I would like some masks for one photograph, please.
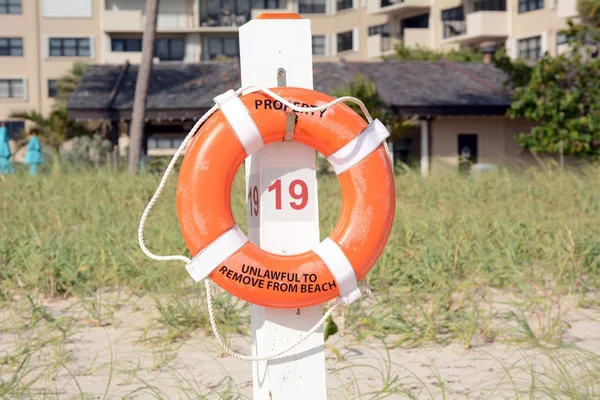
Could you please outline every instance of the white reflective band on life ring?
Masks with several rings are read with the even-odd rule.
[[[232,89],[212,99],[218,104],[218,105],[228,122],[242,144],[247,155],[251,155],[264,146],[263,138],[254,121],[251,117],[247,109],[241,100]]]
[[[195,282],[199,282],[203,280],[225,260],[239,250],[242,246],[248,242],[248,238],[241,230],[238,225],[235,225],[207,246],[186,265],[186,269]]]
[[[329,238],[326,238],[313,250],[323,261],[333,275],[339,287],[340,295],[345,305],[348,305],[360,298],[362,294],[358,286],[355,271],[343,251],[336,242]]]
[[[360,134],[334,153],[327,157],[337,175],[344,172],[360,162],[378,148],[381,143],[390,135],[386,127],[376,118],[372,123],[367,126]]]

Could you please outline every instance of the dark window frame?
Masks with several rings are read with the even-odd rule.
[[[58,90],[56,84],[58,80],[56,79],[48,79],[48,97],[50,98],[54,98],[57,96]]]
[[[326,0],[300,0],[298,5],[300,14],[325,14],[327,11],[326,3],[327,4]]]
[[[209,26],[221,26],[218,21],[225,15],[246,16],[247,21],[251,19],[251,9],[280,9],[280,0],[207,0],[200,3],[200,23],[204,20],[214,20],[217,24]]]
[[[337,42],[336,44],[337,52],[340,53],[353,50],[354,48],[354,31],[353,30],[349,31],[342,32],[337,34]]]
[[[507,7],[506,0],[476,0],[473,4],[473,12],[484,11],[507,11]]]
[[[352,0],[337,0],[336,5],[336,12],[343,11],[348,9],[352,9],[354,6],[354,1]]]
[[[379,34],[383,37],[389,37],[390,35],[389,28],[389,24],[385,23],[387,24],[383,24],[369,27],[368,30],[368,36],[372,36],[378,34]]]
[[[179,148],[181,144],[185,138],[184,136],[155,136],[153,135],[148,138],[147,143],[147,149],[175,149]]]
[[[155,40],[154,52],[154,56],[159,58],[162,61],[183,61],[185,58],[185,47],[186,43],[184,38],[159,38]],[[167,43],[167,49],[166,57],[161,56],[159,53],[159,42],[163,41]],[[174,47],[174,43],[182,43],[182,49],[180,54],[174,55],[175,52]]]
[[[224,56],[234,58],[239,58],[240,54],[239,42],[239,38],[234,36],[213,36],[207,38],[206,43],[206,48],[202,53],[202,61],[213,60],[220,56]],[[226,41],[234,41],[236,50],[232,53],[226,51],[227,47],[226,46]],[[219,42],[218,46],[220,49],[215,50],[214,45]]]
[[[8,96],[6,97],[0,97],[0,99],[26,99],[27,95],[26,94],[26,86],[25,79],[19,78],[2,78],[4,79],[0,79],[0,82],[7,82],[8,84]],[[16,82],[20,82],[22,86],[22,96],[15,96],[14,93],[15,90],[13,86],[14,86]]]
[[[315,55],[324,55],[326,54],[327,46],[326,47],[327,37],[324,35],[313,35],[311,39],[312,49],[312,54]],[[318,39],[323,39],[322,45],[320,44],[315,45],[315,39],[319,38]],[[323,52],[314,52],[316,51],[314,50],[318,48],[322,48]]]
[[[142,38],[121,38],[117,37],[115,38],[111,38],[111,52],[141,52],[142,48]],[[120,45],[121,49],[114,49],[120,46],[116,45]]]
[[[71,57],[92,58],[92,39],[88,37],[50,37],[48,41],[48,53],[49,57]],[[65,50],[73,50],[76,54],[65,54]],[[68,41],[74,41],[75,46],[67,46]],[[86,50],[88,54],[85,54]]]
[[[0,56],[20,57],[24,56],[24,41],[22,37],[0,37],[0,41],[6,41],[6,46],[2,46],[0,43]]]
[[[0,0],[0,15],[21,15],[22,13],[22,0]]]
[[[542,51],[542,39],[541,35],[537,35],[539,36],[534,36],[520,39],[517,41],[518,49],[519,59],[534,60],[532,61],[539,60],[543,56]],[[523,49],[522,43],[526,43],[526,49]]]
[[[534,11],[544,9],[545,5],[543,0],[518,0],[518,13],[522,13]]]

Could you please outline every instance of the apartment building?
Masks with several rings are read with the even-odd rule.
[[[576,0],[368,0],[367,15],[384,15],[388,17],[388,24],[385,31],[369,36],[367,56],[372,57],[393,54],[395,43],[402,43],[408,47],[417,45],[445,51],[455,48],[464,47],[476,48],[485,43],[493,42],[499,45],[504,45],[508,54],[513,58],[538,59],[547,51],[552,56],[565,50],[566,38],[560,34],[561,30],[567,27],[567,19],[577,17]]]
[[[74,62],[121,64],[128,60],[132,63],[140,63],[142,38],[145,21],[145,0],[0,0],[0,120],[6,120],[13,111],[34,110],[46,114],[51,111],[55,94],[55,80],[68,71]],[[155,50],[155,62],[196,62],[239,56],[238,28],[262,12],[297,12],[312,20],[313,38],[313,51],[316,61],[345,57],[350,60],[362,60],[367,58],[367,36],[362,34],[371,28],[380,29],[389,17],[385,15],[367,15],[367,0],[160,0]],[[11,131],[20,128],[23,123],[11,123]]]
[[[557,53],[565,40],[558,33],[566,24],[566,18],[576,16],[575,0],[160,0],[155,51],[155,62],[197,62],[239,56],[238,28],[262,12],[296,12],[312,20],[314,62],[334,60],[343,57],[350,61],[380,60],[382,55],[393,54],[395,44],[401,42],[408,46],[418,45],[445,50],[462,46],[476,46],[487,41],[505,44],[511,56],[536,59],[545,51]],[[52,109],[56,79],[68,71],[75,61],[105,64],[140,63],[141,47],[145,18],[145,0],[0,0],[0,120],[6,120],[11,113],[18,110],[36,110],[46,114]],[[16,131],[22,124],[13,122],[10,128]]]

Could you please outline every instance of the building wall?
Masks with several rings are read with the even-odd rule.
[[[430,134],[431,164],[432,170],[441,169],[457,169],[459,164],[458,147],[458,134],[476,134],[478,143],[478,163],[488,163],[498,165],[531,164],[532,157],[524,152],[515,139],[516,133],[527,132],[531,127],[530,123],[522,119],[511,120],[505,117],[468,117],[460,118],[439,118],[432,121]]]
[[[32,1],[22,0],[22,13],[17,15],[0,15],[0,37],[23,37],[23,56],[0,57],[0,79],[15,78],[22,77],[26,79],[26,99],[0,99],[0,120],[7,119],[13,111],[39,111],[46,115],[51,111],[54,101],[48,95],[48,80],[57,79],[69,71],[75,61],[98,62],[100,58],[97,46],[100,33],[99,17],[100,13],[100,0],[46,0]],[[69,38],[78,37],[91,39],[91,57],[51,57],[49,53],[49,39],[54,37]]]
[[[576,17],[576,0],[544,0],[544,8],[520,13],[518,0],[506,0],[506,11],[482,11],[474,12],[474,0],[404,0],[400,3],[393,5],[381,7],[381,0],[369,0],[368,14],[373,15],[387,15],[389,19],[389,29],[392,36],[399,35],[401,21],[419,14],[429,13],[429,27],[422,30],[415,41],[415,32],[402,38],[406,46],[420,45],[434,49],[447,51],[451,49],[466,46],[476,47],[484,42],[493,41],[506,46],[509,55],[514,58],[518,57],[519,40],[539,36],[541,40],[542,52],[548,51],[552,56],[560,52],[557,42],[557,36],[561,30],[567,27],[566,19]],[[444,38],[444,23],[442,19],[442,11],[463,5],[466,29],[465,34]],[[374,41],[368,54],[378,54],[375,49],[377,45]]]

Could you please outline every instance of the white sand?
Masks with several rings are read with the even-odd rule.
[[[145,332],[152,318],[153,301],[141,299],[120,308],[114,315],[113,324],[101,327],[81,317],[84,313],[69,301],[56,301],[45,304],[54,316],[68,315],[80,317],[65,345],[48,343],[35,352],[26,367],[30,370],[21,380],[21,385],[42,373],[29,392],[33,398],[42,398],[41,390],[52,398],[81,398],[81,392],[88,398],[196,398],[204,394],[209,398],[220,398],[230,386],[231,398],[252,398],[251,364],[228,357],[220,357],[218,346],[213,338],[200,331],[194,332],[190,338],[175,343],[164,341],[140,341],[145,337],[151,337],[161,333],[158,327]],[[446,398],[487,399],[515,398],[517,391],[528,393],[532,375],[540,382],[557,374],[549,369],[553,365],[542,349],[523,345],[495,343],[481,343],[468,350],[458,345],[390,349],[388,354],[383,343],[373,340],[356,344],[350,337],[337,334],[326,345],[335,347],[343,358],[339,360],[331,348],[327,347],[328,385],[330,399],[373,398],[372,394],[386,388],[393,393],[387,398],[404,398],[402,391],[416,398],[442,398],[442,389]],[[570,311],[568,319],[571,326],[563,339],[577,348],[600,354],[600,314],[587,310]],[[4,310],[0,340],[0,355],[16,354],[18,345],[36,337],[48,337],[58,331],[40,323],[32,330],[15,328],[28,319]],[[251,349],[247,337],[237,337],[232,342],[234,349],[246,353]],[[8,380],[16,368],[5,365],[2,371],[2,380]],[[567,369],[575,375],[585,373],[576,370],[586,363],[581,356],[577,356],[580,366]],[[568,360],[568,355],[549,350],[553,358]],[[532,364],[536,373],[531,372]]]

